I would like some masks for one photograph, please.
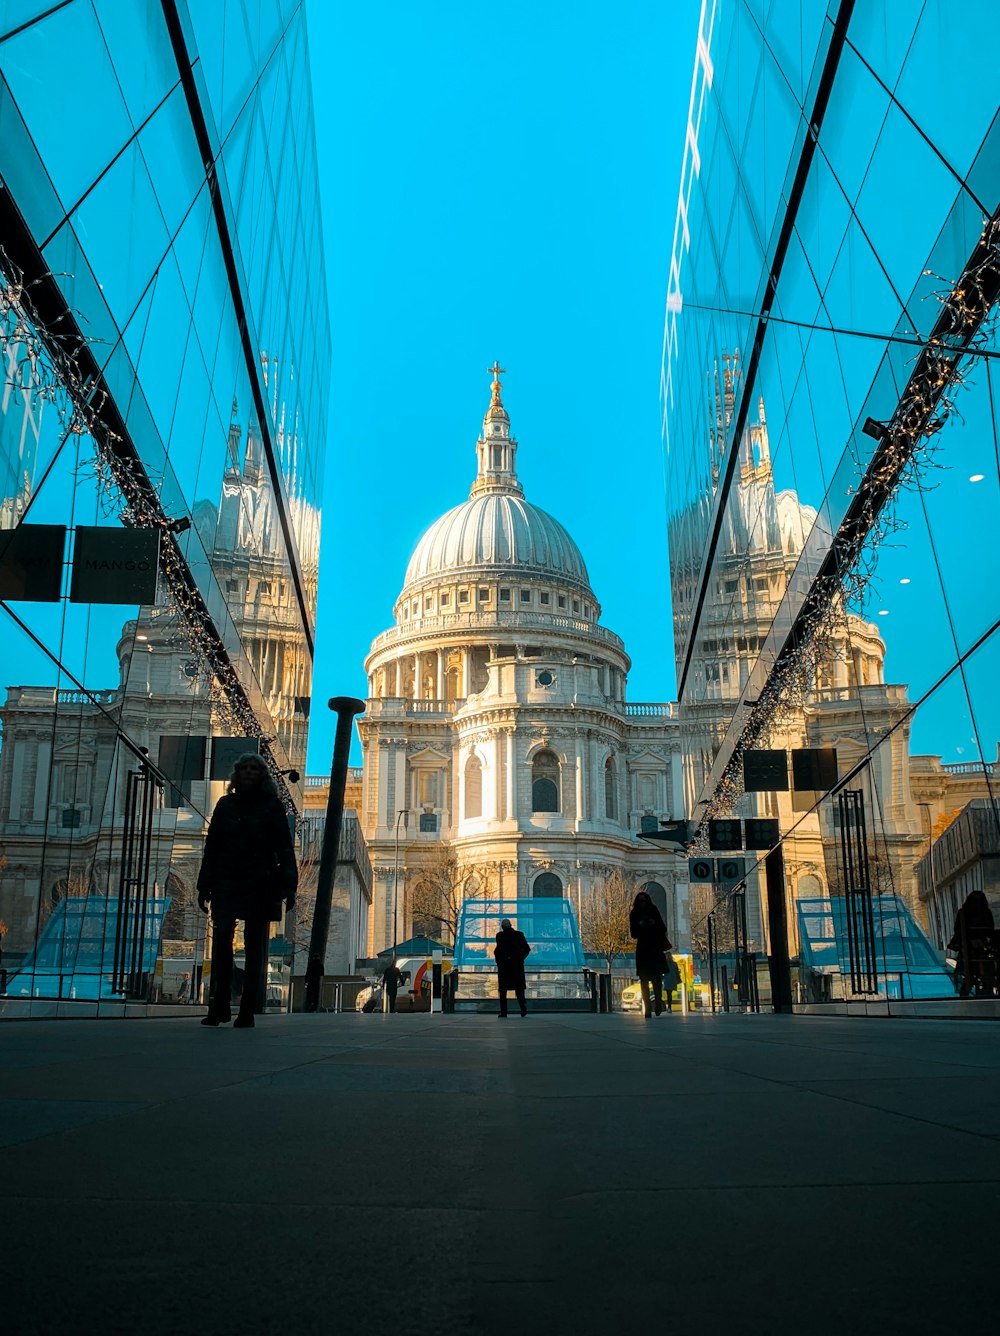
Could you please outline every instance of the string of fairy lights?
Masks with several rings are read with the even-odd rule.
[[[779,654],[755,702],[746,711],[740,736],[703,812],[698,843],[703,844],[706,819],[733,812],[743,795],[743,752],[767,744],[789,724],[815,690],[818,672],[849,629],[848,607],[862,607],[877,570],[879,550],[906,525],[899,515],[900,493],[925,486],[931,469],[942,466],[939,458],[941,429],[958,410],[955,402],[970,383],[968,371],[978,355],[987,356],[995,341],[1000,313],[1000,210],[984,222],[980,239],[961,277],[950,281],[928,269],[923,276],[941,283],[924,297],[939,304],[938,317],[911,364],[913,368],[889,422],[865,421],[862,433],[877,443],[869,455],[855,438],[852,444],[858,481],[851,490],[847,517],[835,536],[831,557],[813,582],[783,654]]]
[[[80,347],[92,351],[100,342],[81,333],[80,317],[69,309],[48,323],[41,318],[34,295],[42,284],[65,275],[50,275],[28,280],[0,246],[0,351],[7,390],[21,396],[36,422],[43,411],[55,415],[58,425],[57,457],[67,443],[77,437],[77,457],[82,437],[90,441],[91,451],[85,466],[93,472],[100,511],[129,528],[160,530],[159,587],[153,618],[172,628],[169,642],[183,645],[204,671],[208,698],[221,726],[234,736],[254,737],[289,810],[294,806],[244,686],[231,661],[180,548],[177,535],[189,526],[171,521],[161,507],[159,495],[130,443],[106,421],[112,398],[102,376],[90,374],[81,366]],[[20,522],[32,502],[26,486],[16,503],[15,518]]]

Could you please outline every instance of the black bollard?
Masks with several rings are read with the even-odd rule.
[[[335,738],[327,810],[322,842],[316,893],[316,901],[309,947],[309,956],[305,976],[305,1012],[318,1011],[329,929],[333,887],[341,829],[353,717],[365,711],[365,703],[360,699],[348,697],[335,697],[328,702],[329,708],[338,714]]]

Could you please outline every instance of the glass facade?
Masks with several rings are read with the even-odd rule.
[[[992,11],[984,1],[956,8],[920,0],[802,5],[776,0],[704,0],[669,281],[661,387],[676,661],[685,764],[685,811],[697,824],[695,851],[708,851],[707,817],[777,818],[784,860],[794,985],[800,1000],[871,994],[887,949],[872,945],[864,985],[804,946],[794,902],[807,899],[833,941],[836,914],[815,908],[831,898],[859,893],[893,906],[870,920],[877,926],[907,913],[943,959],[956,960],[955,915],[970,884],[984,888],[1000,923],[1000,894],[972,853],[965,876],[937,877],[937,840],[970,804],[984,802],[994,826],[1000,711],[1000,606],[991,553],[1000,511],[996,305],[1000,267],[1000,120],[995,79],[972,73],[962,59],[972,33],[987,31]],[[744,783],[747,752],[831,747],[837,750],[836,778],[754,790]],[[768,947],[761,853],[748,848],[748,933],[757,953]],[[707,919],[721,888],[693,887],[692,926]],[[960,958],[951,993],[974,975],[973,993],[993,990]]]
[[[57,5],[21,1],[0,7],[0,324],[5,375],[0,411],[0,602],[6,699],[0,712],[0,915],[7,975],[32,958],[61,900],[98,896],[118,928],[104,935],[133,996],[195,999],[207,949],[193,893],[205,823],[240,750],[261,751],[293,812],[302,794],[286,772],[304,769],[312,673],[323,456],[331,352],[304,3],[298,0],[235,0],[189,5],[182,0],[75,0]],[[160,901],[167,901],[154,968],[141,944]],[[46,950],[71,972],[71,943]],[[30,980],[29,991],[43,998],[62,985]]]

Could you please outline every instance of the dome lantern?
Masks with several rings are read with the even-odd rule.
[[[523,491],[517,479],[515,465],[517,443],[510,433],[510,420],[501,398],[501,383],[499,377],[506,372],[495,358],[494,365],[487,370],[494,376],[491,385],[491,403],[484,417],[482,434],[477,442],[478,473],[470,493],[470,499],[489,493],[505,493],[523,497]]]

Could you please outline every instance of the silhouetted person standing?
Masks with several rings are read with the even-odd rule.
[[[290,827],[273,780],[259,754],[247,752],[236,761],[226,794],[217,803],[210,822],[197,886],[199,907],[206,913],[210,902],[213,932],[213,961],[209,1009],[201,1024],[215,1027],[231,1019],[231,994],[234,968],[233,945],[236,921],[244,921],[245,963],[243,988],[235,1028],[253,1028],[255,1013],[261,1009],[269,923],[280,919],[283,900],[289,910],[294,905],[298,876]]]
[[[641,891],[636,895],[630,914],[630,934],[636,942],[635,965],[643,1000],[643,1016],[649,1018],[654,1010],[658,1017],[662,1011],[663,977],[667,970],[666,952],[671,946],[664,921],[658,909],[647,892]]]
[[[527,1013],[525,998],[525,979],[524,962],[531,949],[523,933],[513,928],[509,919],[502,919],[501,929],[496,935],[494,954],[498,973],[499,1018],[507,1018],[507,993],[513,990],[523,1018]]]
[[[994,993],[995,973],[995,962],[992,957],[994,918],[984,891],[976,890],[969,894],[957,913],[949,948],[956,952],[956,971],[962,978],[959,997],[968,997],[974,988],[976,996],[990,996]]]
[[[399,986],[403,980],[403,976],[394,959],[384,972],[383,977],[383,984],[385,989],[388,1005],[388,1011],[393,1014],[396,1010],[396,999]]]

